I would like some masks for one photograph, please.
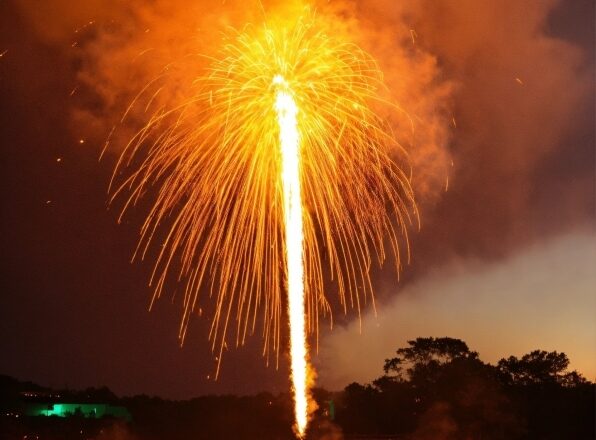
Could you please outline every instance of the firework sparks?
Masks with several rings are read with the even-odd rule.
[[[151,280],[156,300],[164,290],[169,274],[186,283],[179,337],[183,343],[191,315],[199,312],[199,291],[205,285],[216,300],[210,335],[217,358],[217,377],[224,347],[229,344],[230,326],[234,326],[237,347],[261,325],[267,360],[272,348],[278,360],[284,303],[290,326],[290,349],[297,436],[304,436],[311,408],[307,334],[318,334],[319,315],[331,315],[331,307],[324,289],[324,279],[334,279],[342,309],[360,309],[363,302],[374,301],[369,271],[375,258],[382,265],[389,252],[400,270],[399,236],[403,236],[407,248],[406,226],[418,216],[408,178],[390,155],[402,152],[386,121],[372,109],[384,104],[382,76],[374,60],[358,46],[327,35],[323,19],[308,15],[292,22],[282,21],[231,33],[216,56],[212,56],[207,72],[196,77],[194,94],[175,108],[158,108],[143,129],[130,142],[118,162],[113,176],[126,175],[113,192],[113,198],[127,191],[123,213],[153,187],[158,189],[142,229],[136,256],[143,258],[158,236],[160,248]],[[133,171],[121,173],[129,165]]]
[[[307,425],[309,392],[307,380],[308,376],[307,344],[306,337],[304,285],[302,204],[300,185],[300,163],[299,136],[296,117],[298,109],[283,77],[276,75],[273,80],[278,89],[276,95],[275,108],[278,116],[280,149],[282,158],[282,179],[284,206],[288,308],[290,328],[290,343],[291,371],[294,393],[296,428],[298,436],[303,437]]]

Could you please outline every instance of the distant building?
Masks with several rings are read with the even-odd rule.
[[[107,416],[122,419],[127,421],[131,421],[132,417],[126,408],[122,406],[114,406],[102,403],[45,403],[35,402],[35,403],[25,403],[23,414],[27,416],[47,416],[68,417],[76,415],[88,418],[102,418]]]

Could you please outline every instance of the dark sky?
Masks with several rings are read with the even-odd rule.
[[[116,156],[109,154],[100,162],[97,158],[108,132],[86,125],[72,115],[80,108],[104,108],[83,92],[70,92],[81,85],[80,71],[88,71],[83,49],[70,47],[78,38],[73,31],[91,20],[110,21],[110,15],[93,2],[64,19],[65,2],[57,2],[56,10],[34,10],[32,1],[6,1],[0,3],[0,103],[2,203],[2,288],[0,296],[0,373],[57,387],[81,387],[107,385],[119,394],[145,393],[180,398],[206,393],[241,393],[288,389],[285,359],[279,370],[264,365],[259,337],[250,338],[247,347],[227,352],[220,381],[209,380],[214,364],[207,339],[207,319],[194,319],[185,347],[179,348],[177,334],[181,304],[162,299],[150,314],[147,310],[151,292],[147,285],[150,263],[130,263],[143,213],[135,213],[118,226],[116,210],[107,210],[107,186]],[[400,6],[399,20],[409,17],[427,51],[436,55],[442,76],[455,84],[449,103],[457,123],[448,145],[454,164],[448,192],[421,200],[423,231],[413,233],[413,264],[405,268],[401,287],[424,281],[434,269],[454,261],[500,262],[527,248],[576,231],[593,238],[595,209],[594,96],[594,2],[587,0],[528,2],[454,2],[413,2],[410,10]],[[381,305],[400,295],[392,275],[383,271],[376,278]],[[387,11],[391,2],[370,1],[367,20]],[[89,32],[80,46],[91,47],[97,36]],[[554,302],[565,302],[564,292],[551,294]],[[456,11],[450,4],[463,3]]]

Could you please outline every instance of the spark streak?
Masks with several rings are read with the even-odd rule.
[[[284,204],[286,268],[288,304],[288,312],[290,328],[290,345],[291,369],[295,406],[296,431],[299,437],[303,437],[308,420],[308,403],[309,399],[308,380],[308,363],[307,356],[305,292],[304,287],[302,205],[300,183],[300,140],[296,117],[298,109],[283,77],[278,75],[274,77],[273,82],[278,88],[276,95],[275,108],[278,116],[280,149],[282,158],[282,180]]]

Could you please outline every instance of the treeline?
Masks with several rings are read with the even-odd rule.
[[[512,356],[492,365],[480,360],[477,352],[471,351],[465,342],[451,338],[419,338],[408,342],[408,346],[397,349],[395,357],[385,360],[383,375],[369,384],[351,383],[338,397],[336,422],[346,435],[366,434],[393,435],[397,438],[422,440],[427,439],[492,439],[496,440],[525,439],[595,439],[595,386],[575,371],[568,371],[569,359],[564,353],[536,350],[519,358]]]
[[[395,352],[395,356],[379,363],[384,374],[369,384],[352,383],[339,393],[316,388],[314,395],[319,407],[312,422],[308,438],[326,440],[373,438],[408,440],[490,440],[562,439],[594,440],[596,386],[569,368],[569,358],[563,353],[536,350],[519,358],[511,356],[493,365],[484,362],[461,340],[450,338],[417,338]],[[230,439],[261,440],[292,439],[292,407],[289,395],[264,393],[252,396],[206,396],[184,401],[172,401],[146,396],[118,398],[106,388],[56,392],[0,376],[0,439],[30,438],[49,439],[145,440]],[[13,417],[27,398],[21,393],[32,389],[68,400],[103,402],[125,406],[132,415],[131,423],[115,420],[92,420],[76,417],[61,419],[54,417]]]

